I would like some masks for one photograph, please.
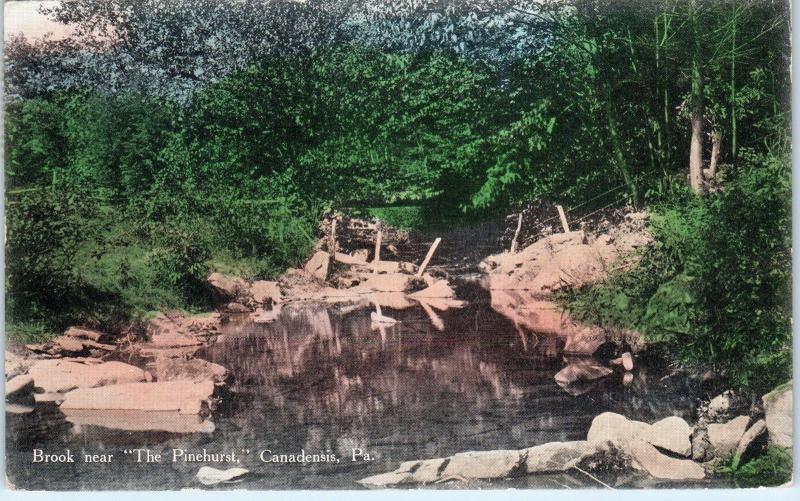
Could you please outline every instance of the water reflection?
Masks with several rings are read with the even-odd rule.
[[[217,344],[199,351],[198,356],[229,368],[235,378],[215,419],[216,430],[209,434],[174,434],[108,430],[89,420],[77,432],[67,424],[42,423],[42,411],[16,418],[39,420],[39,425],[17,425],[9,450],[9,477],[21,488],[42,488],[46,484],[30,468],[28,456],[31,446],[65,446],[115,450],[129,444],[164,449],[175,447],[254,451],[238,464],[259,473],[236,488],[354,488],[356,479],[395,468],[403,460],[446,456],[468,450],[519,448],[554,441],[584,439],[592,418],[607,409],[644,421],[691,413],[697,389],[684,381],[662,380],[658,371],[641,366],[625,386],[620,371],[593,383],[589,391],[574,397],[556,384],[553,376],[566,365],[563,353],[566,337],[550,332],[538,332],[495,311],[487,295],[477,294],[467,307],[434,311],[415,303],[396,309],[385,304],[383,313],[400,322],[373,330],[369,309],[299,305],[285,306],[275,322],[260,325],[243,319],[226,324]],[[47,488],[165,488],[198,487],[192,478],[200,464],[132,465],[123,462],[98,469],[79,464],[50,468]],[[340,464],[278,465],[260,463],[256,454],[261,448],[283,453],[332,451],[344,459]],[[378,458],[373,463],[350,462],[353,448],[365,449]]]

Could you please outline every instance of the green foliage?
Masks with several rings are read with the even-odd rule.
[[[12,293],[6,306],[12,318],[38,318],[51,312],[62,313],[65,302],[64,298],[75,294],[80,282],[73,269],[80,244],[93,236],[90,221],[96,208],[96,202],[80,190],[63,186],[56,190],[48,187],[12,190],[7,194],[6,285]]]
[[[691,277],[681,274],[670,281],[662,284],[648,302],[642,321],[642,325],[647,333],[649,339],[653,341],[675,341],[677,336],[683,336],[690,335],[692,331],[691,316],[697,303]]]
[[[386,224],[399,229],[417,229],[423,227],[425,224],[424,209],[420,206],[403,206],[399,207],[370,208],[365,211],[368,216],[374,217]]]
[[[667,255],[656,248],[644,250],[639,256],[637,263],[630,270],[617,272],[604,282],[587,289],[573,292],[562,298],[567,304],[573,316],[582,321],[606,327],[620,327],[642,331],[645,323],[656,323],[662,315],[654,311],[651,300],[665,284],[670,282],[678,273],[676,263],[669,259]]]
[[[34,184],[43,185],[56,182],[58,170],[65,164],[64,151],[65,138],[63,131],[64,110],[62,104],[57,100],[31,99],[9,105],[5,118],[6,161],[5,166],[8,189]]]
[[[766,449],[763,454],[743,464],[740,464],[740,456],[734,456],[729,463],[722,465],[718,468],[719,473],[730,476],[738,487],[748,488],[759,487],[772,487],[781,485],[790,481],[792,477],[792,458],[791,451],[780,447],[773,446]]]
[[[788,379],[791,369],[790,283],[791,255],[789,160],[785,153],[778,151],[752,157],[736,179],[727,184],[722,192],[702,198],[663,202],[652,215],[650,227],[656,242],[636,267],[586,291],[581,291],[568,299],[572,311],[578,318],[603,325],[638,329],[650,342],[664,342],[672,346],[682,361],[689,365],[718,368],[729,376],[732,384],[758,392],[766,390]]]
[[[759,163],[752,163],[719,196],[709,200],[710,222],[703,228],[701,244],[686,261],[686,273],[697,278],[697,293],[700,300],[694,335],[686,344],[686,359],[700,363],[708,359],[718,361],[731,369],[737,384],[769,388],[787,379],[790,365],[791,317],[791,214],[790,160],[786,152],[773,152],[762,155]],[[777,373],[773,369],[783,369]]]

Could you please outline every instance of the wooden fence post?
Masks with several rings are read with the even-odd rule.
[[[556,205],[564,232],[566,233],[570,232],[570,231],[566,216],[562,206],[560,205]]]
[[[328,244],[330,257],[332,261],[335,261],[336,247],[336,236],[337,220],[335,212],[332,217]]]
[[[416,275],[417,277],[421,277],[429,263],[433,255],[441,241],[441,238],[437,237],[430,248]]]
[[[380,260],[380,253],[382,242],[382,230],[379,222],[376,227],[377,232],[375,246],[375,255],[373,261],[373,273],[377,274],[378,270],[378,264]]]
[[[514,254],[517,250],[517,240],[521,230],[523,218],[523,214],[521,211],[518,218],[518,222],[515,233],[512,240],[511,244],[510,253]]]

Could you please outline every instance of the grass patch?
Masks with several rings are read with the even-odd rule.
[[[6,325],[6,335],[8,344],[37,344],[45,342],[57,336],[59,333],[53,329],[51,325],[43,321],[20,321],[16,322],[8,322]]]
[[[792,480],[792,456],[789,450],[774,446],[768,448],[763,454],[743,464],[739,464],[741,458],[735,457],[718,469],[719,473],[730,476],[738,487],[769,487],[781,485]]]

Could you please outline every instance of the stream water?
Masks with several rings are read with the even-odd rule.
[[[222,488],[278,489],[297,488],[358,488],[357,479],[396,468],[401,461],[445,456],[468,450],[516,449],[548,442],[585,439],[592,418],[603,411],[614,411],[635,419],[651,422],[672,415],[691,418],[700,391],[696,384],[682,377],[668,377],[656,367],[639,366],[627,382],[620,371],[573,395],[556,384],[553,377],[566,363],[560,352],[563,342],[558,336],[523,337],[513,323],[490,308],[487,294],[474,286],[458,292],[470,300],[466,307],[437,312],[441,322],[434,322],[419,305],[400,310],[383,309],[400,323],[380,330],[371,327],[370,310],[308,305],[285,308],[278,320],[267,325],[235,320],[225,326],[218,341],[197,355],[229,368],[234,379],[214,418],[214,433],[131,432],[69,423],[54,405],[38,405],[33,414],[7,414],[7,478],[22,489],[174,489],[202,487],[193,476],[204,463],[221,468],[241,465],[255,473],[240,483],[218,486]],[[485,485],[491,487],[597,487],[595,482],[578,474],[528,477]],[[109,453],[115,455],[110,463],[31,464],[33,448],[56,452],[69,448],[76,456],[85,453]],[[171,449],[237,453],[240,464],[171,462]],[[265,449],[275,454],[335,454],[341,462],[301,464],[263,463],[258,454]],[[162,463],[138,463],[125,450],[145,448],[165,455]],[[351,461],[354,448],[371,455],[373,461]]]

